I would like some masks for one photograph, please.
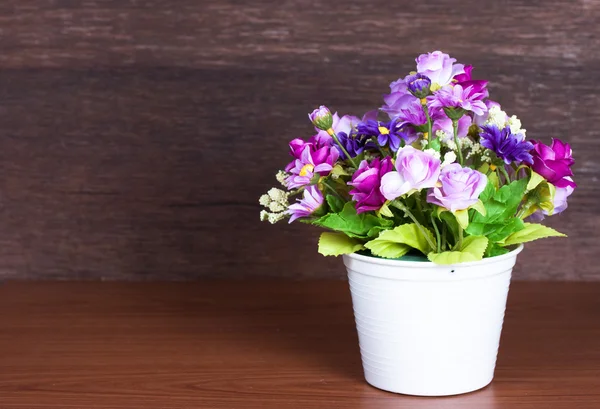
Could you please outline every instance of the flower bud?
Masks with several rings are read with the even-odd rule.
[[[333,124],[333,120],[332,115],[330,111],[327,107],[322,105],[311,113],[308,116],[310,120],[318,129],[326,131],[330,129]]]
[[[413,75],[409,75],[405,80],[408,89],[411,94],[416,97],[422,99],[430,94],[431,81],[428,77],[422,74],[415,74]]]

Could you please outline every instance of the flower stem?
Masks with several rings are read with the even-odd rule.
[[[464,162],[462,152],[460,141],[458,137],[458,121],[456,120],[452,120],[453,127],[454,141],[456,145],[460,165],[463,166]]]
[[[343,197],[330,185],[329,185],[327,181],[323,180],[322,182],[325,187],[329,189],[332,193],[338,197],[338,198],[343,199]]]
[[[426,233],[424,228],[418,221],[408,208],[398,201],[394,200],[390,204],[395,207],[405,212],[406,215],[414,222],[417,227],[421,232],[429,245],[430,245],[431,249],[432,249],[436,248],[435,243],[433,243]]]
[[[506,179],[506,183],[509,184],[510,184],[511,181],[509,175],[506,170],[504,165],[500,165],[502,166],[498,166],[498,168],[502,174],[503,174]]]
[[[423,109],[427,119],[428,135],[428,140],[430,141],[434,139],[432,133],[432,122],[431,117],[429,114],[428,109],[426,103],[424,104],[422,104]]]
[[[332,128],[331,128],[327,130],[327,133],[332,136],[334,140],[338,145],[346,156],[346,157],[352,164],[354,168],[358,168],[355,162],[348,152],[341,143],[338,138],[336,134]]]
[[[431,221],[435,231],[437,240],[437,253],[441,253],[441,239],[439,230],[436,223],[434,219],[433,212],[430,215]]]

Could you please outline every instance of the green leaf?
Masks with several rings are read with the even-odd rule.
[[[566,237],[566,235],[559,232],[549,227],[538,224],[528,223],[524,223],[525,227],[521,230],[514,233],[507,237],[503,244],[504,246],[508,246],[532,241],[542,238],[551,237]]]
[[[486,235],[490,241],[495,242],[500,242],[504,240],[509,236],[514,233],[524,229],[524,224],[521,218],[513,217],[509,219],[503,224],[498,226],[493,230]]]
[[[430,139],[427,147],[433,149],[438,152],[441,150],[441,143],[439,138],[435,138],[437,139]],[[428,136],[431,138],[432,136],[433,135]]]
[[[469,216],[468,211],[469,210],[465,209],[463,210],[459,210],[453,213],[459,225],[464,229],[468,228],[469,222]]]
[[[472,223],[491,224],[504,224],[507,219],[514,217],[520,204],[523,199],[527,181],[526,179],[520,179],[502,187],[490,197],[490,193],[489,182],[480,198],[484,204],[486,211],[486,215],[475,214],[472,219]]]
[[[339,163],[332,168],[331,173],[332,175],[341,176],[349,176],[349,174]]]
[[[422,228],[413,223],[410,224],[404,224],[393,229],[384,231],[380,233],[379,237],[366,243],[365,246],[372,251],[372,253],[380,257],[393,258],[402,257],[397,255],[401,253],[403,255],[411,248],[416,249],[427,255],[433,249],[428,240],[432,243],[435,243],[435,239],[432,233],[428,229]]]
[[[531,175],[528,183],[526,189],[528,191],[530,191],[534,189],[541,183],[545,181],[545,178],[537,173],[535,171],[531,170]]]
[[[508,254],[509,250],[503,247],[502,247],[495,243],[490,242],[487,248],[486,247],[485,257],[492,257],[499,256],[504,254]]]
[[[353,253],[364,248],[364,246],[356,240],[349,237],[342,233],[337,233],[325,232],[321,234],[318,245],[318,252],[325,256],[335,256]]]
[[[479,199],[483,202],[485,202],[492,198],[496,192],[496,188],[495,188],[493,183],[492,182],[488,176],[488,182],[484,190],[480,195]]]
[[[379,214],[387,217],[394,217],[394,216],[386,201],[381,207],[379,211]]]
[[[434,263],[446,265],[451,264],[456,264],[473,261],[477,261],[482,259],[488,244],[488,240],[486,237],[470,236],[464,239],[460,251],[449,251],[441,253],[434,253],[432,252],[428,254],[428,259]]]
[[[344,206],[342,211],[338,213],[330,213],[314,221],[313,224],[322,227],[337,231],[342,232],[351,237],[360,238],[367,238],[369,231],[375,227],[389,227],[393,226],[394,221],[376,217],[372,214],[366,212],[357,215],[353,202],[347,202]]]
[[[343,208],[344,204],[343,200],[337,196],[333,195],[327,195],[326,198],[327,204],[328,202],[329,207],[332,212],[336,213],[340,212]]]
[[[495,192],[499,187],[500,182],[498,177],[496,173],[494,172],[493,172],[488,175],[488,179],[492,184],[493,187]]]
[[[486,216],[487,212],[483,203],[481,200],[478,200],[475,204],[470,207],[471,208],[475,210],[480,214],[483,216]]]

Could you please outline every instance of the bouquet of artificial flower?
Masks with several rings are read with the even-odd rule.
[[[289,217],[289,223],[298,220],[330,230],[321,234],[318,251],[324,255],[338,255],[356,252],[383,258],[399,258],[410,252],[420,252],[436,264],[451,264],[472,261],[507,253],[512,246],[545,237],[564,235],[539,223],[544,217],[560,213],[567,208],[567,199],[576,186],[571,168],[574,162],[570,145],[554,138],[551,145],[527,140],[519,119],[504,112],[498,103],[488,99],[487,81],[472,79],[472,66],[459,64],[447,54],[437,51],[417,57],[416,71],[390,84],[390,93],[384,96],[384,105],[378,110],[369,112],[360,119],[354,116],[333,114],[323,105],[308,115],[317,133],[308,140],[294,139],[289,144],[293,160],[275,177],[287,190],[272,188],[258,201],[268,209],[262,211],[260,217],[273,223]],[[296,203],[288,204],[293,197],[298,197]]]

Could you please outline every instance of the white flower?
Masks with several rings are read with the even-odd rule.
[[[273,212],[281,212],[285,210],[285,208],[281,203],[277,202],[271,202],[269,205],[269,209]]]
[[[263,206],[267,207],[270,205],[271,201],[271,199],[269,195],[268,194],[264,194],[260,196],[259,200],[259,204]]]
[[[455,162],[457,158],[457,157],[455,153],[451,151],[452,152],[448,152],[444,155],[444,159],[441,165],[442,168],[446,166]]]
[[[272,224],[274,224],[281,220],[285,217],[285,213],[281,212],[283,213],[270,213],[268,216],[268,221]]]
[[[506,113],[498,106],[494,106],[490,107],[488,111],[488,117],[486,121],[485,120],[485,125],[496,125],[499,129],[503,129],[506,125],[507,120],[508,118]]]
[[[423,152],[428,154],[436,158],[436,159],[440,159],[441,155],[440,152],[439,152],[435,150],[430,148],[431,149],[425,149]]]
[[[520,120],[515,116],[517,115],[513,115],[508,119],[507,123],[509,126],[512,134],[523,134],[524,137],[526,133],[526,130],[521,128],[522,124]]]
[[[467,159],[482,152],[483,148],[479,143],[473,143],[473,144],[470,151],[467,155],[466,157]]]
[[[288,176],[288,175],[285,171],[281,170],[279,170],[275,176],[277,181],[285,187],[287,187],[287,185],[285,181]]]
[[[428,140],[424,139],[423,139],[421,140],[420,141],[421,147],[424,148],[428,145]]]
[[[284,191],[280,189],[275,188],[271,188],[267,193],[268,195],[273,201],[278,202],[287,202],[287,193]]]
[[[441,141],[445,141],[452,138],[452,135],[449,134],[445,132],[441,129],[440,129],[435,132],[436,137]]]
[[[457,149],[457,147],[453,139],[448,139],[444,141],[445,145],[451,150],[456,151]]]
[[[260,213],[260,221],[264,221],[268,220],[269,216],[269,212],[265,211],[267,210],[262,210]]]

